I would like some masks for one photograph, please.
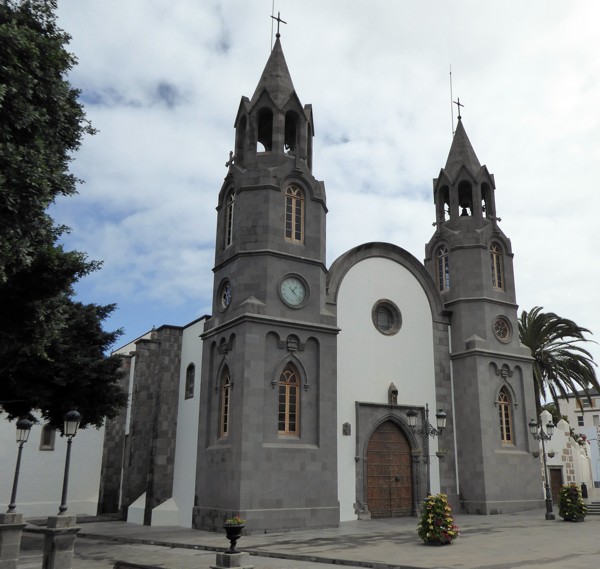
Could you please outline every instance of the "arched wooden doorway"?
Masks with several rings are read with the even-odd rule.
[[[370,438],[367,449],[367,505],[372,517],[376,518],[410,516],[413,512],[413,490],[412,459],[408,440],[396,424],[388,420],[379,425]]]

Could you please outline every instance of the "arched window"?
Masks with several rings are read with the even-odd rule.
[[[299,435],[299,415],[300,379],[299,374],[294,364],[288,363],[283,370],[280,376],[278,384],[278,434],[289,435]]]
[[[233,222],[235,199],[235,195],[232,190],[228,195],[226,201],[225,226],[225,248],[231,245],[233,241]]]
[[[506,388],[502,387],[500,390],[498,397],[498,403],[500,424],[501,440],[504,445],[514,444],[513,435],[512,422],[511,401],[510,396]]]
[[[221,381],[221,392],[220,427],[220,436],[225,437],[229,435],[230,419],[231,379],[229,370],[226,366],[222,372]]]
[[[185,394],[185,399],[193,398],[194,394],[195,382],[195,365],[191,362],[186,369]]]
[[[296,243],[303,243],[304,209],[304,196],[302,190],[297,186],[291,185],[286,189],[285,206],[285,236],[286,240]]]
[[[264,108],[259,111],[258,116],[258,137],[257,142],[262,145],[264,151],[272,151],[273,135],[273,114],[270,109]]]
[[[473,197],[472,186],[468,181],[464,180],[459,183],[458,190],[459,208],[460,206],[461,211],[460,215],[461,217],[473,215]]]
[[[438,247],[436,258],[438,290],[442,292],[450,289],[449,262],[448,253],[448,249],[445,245]]]
[[[297,134],[298,119],[298,115],[293,111],[288,111],[285,116],[285,137],[284,146],[286,151],[292,153],[296,150],[298,139],[297,141],[298,132]]]
[[[504,290],[504,281],[503,264],[502,247],[497,243],[492,243],[490,248],[493,289]]]

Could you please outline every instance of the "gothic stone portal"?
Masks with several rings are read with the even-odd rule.
[[[407,516],[412,515],[413,501],[412,458],[408,441],[399,428],[392,421],[385,421],[374,431],[367,448],[367,504],[372,517],[377,518]]]

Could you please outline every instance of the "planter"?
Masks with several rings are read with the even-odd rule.
[[[423,540],[424,545],[433,546],[437,546],[448,545],[452,543],[450,540],[438,541],[431,541]]]
[[[224,527],[226,534],[227,539],[230,541],[230,548],[224,552],[228,554],[233,554],[240,553],[236,548],[237,541],[238,541],[242,534],[245,524],[224,524],[223,528]]]
[[[563,516],[563,520],[565,521],[572,522],[581,522],[585,521],[585,516],[583,515],[579,515],[581,516]]]

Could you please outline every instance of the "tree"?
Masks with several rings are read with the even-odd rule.
[[[38,409],[44,418],[59,428],[65,411],[77,408],[83,416],[82,424],[100,425],[104,415],[114,416],[127,399],[119,387],[119,357],[104,355],[120,332],[103,332],[102,323],[115,307],[82,304],[73,300],[73,285],[82,277],[99,268],[100,263],[88,260],[84,253],[64,250],[59,239],[69,228],[56,225],[46,210],[57,197],[75,194],[79,180],[69,172],[68,166],[84,135],[95,134],[78,99],[79,93],[65,78],[77,59],[65,49],[70,37],[56,25],[56,0],[0,0],[0,167],[0,386],[0,403],[11,419]]]
[[[584,335],[592,333],[587,329],[579,326],[571,320],[563,318],[551,312],[545,314],[542,307],[534,307],[530,312],[522,311],[519,321],[520,342],[529,347],[534,360],[533,367],[534,385],[538,416],[541,411],[542,400],[549,395],[559,409],[559,395],[565,398],[574,397],[581,404],[580,391],[590,400],[590,389],[600,391],[600,387],[594,369],[596,365],[590,353],[580,344],[591,341]]]

